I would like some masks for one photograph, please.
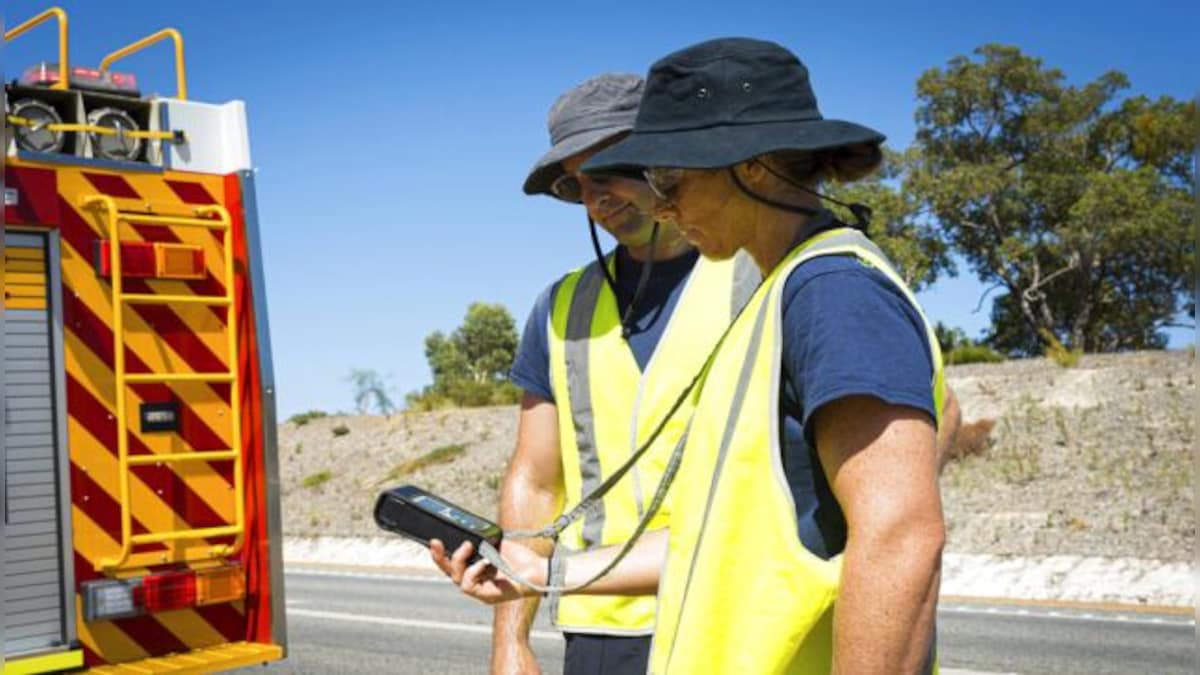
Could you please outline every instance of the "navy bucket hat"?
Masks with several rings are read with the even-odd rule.
[[[885,135],[867,127],[846,121],[826,119],[820,113],[806,67],[794,54],[776,43],[744,38],[721,38],[690,46],[660,59],[651,67],[631,135],[596,154],[582,168],[588,172],[616,172],[643,167],[716,168],[731,166],[763,154],[783,150],[816,151],[863,144],[880,145]]]

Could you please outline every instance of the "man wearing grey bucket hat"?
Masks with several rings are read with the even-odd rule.
[[[535,163],[524,183],[525,194],[543,194],[585,207],[597,260],[556,280],[538,298],[526,324],[511,376],[524,391],[516,447],[501,489],[500,521],[505,530],[542,527],[576,504],[621,465],[668,405],[684,388],[759,277],[747,257],[731,263],[699,262],[698,254],[669,223],[658,223],[647,213],[654,197],[643,180],[583,176],[577,169],[590,155],[624,137],[632,128],[644,83],[635,75],[607,74],[590,79],[562,95],[551,108],[548,123],[552,147]],[[565,673],[645,673],[655,610],[654,595],[551,597],[550,614],[566,638]],[[655,440],[654,452],[636,468],[632,486],[604,497],[593,514],[559,536],[556,555],[563,557],[595,547],[622,543],[630,537],[659,480],[668,449],[678,441],[681,430],[676,429]],[[492,673],[530,673],[538,668],[529,644],[529,629],[539,599],[528,598],[497,607],[493,635]],[[617,240],[617,247],[607,255],[600,250],[596,224]],[[665,512],[654,524],[661,528]]]
[[[574,588],[619,558],[622,562],[584,592],[623,593],[657,587],[658,609],[649,673],[929,673],[937,670],[933,636],[944,526],[938,489],[938,430],[948,398],[937,340],[914,296],[882,252],[864,235],[871,213],[864,205],[845,204],[855,224],[843,223],[823,202],[839,203],[819,192],[824,179],[859,179],[879,166],[883,135],[862,125],[822,117],[805,67],[795,55],[775,43],[730,37],[692,45],[652,65],[633,131],[626,139],[598,152],[583,165],[587,176],[643,176],[656,195],[655,217],[673,222],[707,259],[724,260],[743,250],[753,258],[765,278],[708,361],[686,432],[663,476],[672,494],[667,532],[644,537],[626,554],[612,547],[584,552],[545,572],[545,560],[513,540],[500,549],[514,575],[497,573],[485,564],[465,565],[470,546],[438,564],[469,594],[488,603],[532,594],[520,579]]]

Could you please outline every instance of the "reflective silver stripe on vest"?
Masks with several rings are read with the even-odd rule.
[[[589,343],[592,331],[592,322],[604,282],[604,277],[597,263],[592,263],[582,273],[572,298],[568,315],[564,348],[566,365],[566,376],[573,424],[576,432],[576,444],[582,482],[581,495],[589,495],[602,483],[602,476],[595,434],[595,419],[590,392],[589,361]],[[585,517],[582,527],[582,537],[587,549],[600,543],[605,519],[603,499],[598,501]]]
[[[671,652],[668,656],[664,672],[670,672],[670,662],[678,642],[678,632],[682,623],[697,559],[700,553],[706,527],[726,456],[732,442],[736,425],[749,384],[760,346],[765,321],[770,303],[763,303],[756,318],[752,333],[749,351],[745,358],[724,427],[724,431],[715,466],[700,531],[695,544],[682,599],[671,644]]]
[[[731,298],[730,315],[731,319],[737,316],[756,291],[762,280],[762,275],[755,261],[745,250],[741,248],[735,256]]]
[[[798,255],[806,259],[820,255],[823,251],[833,248],[852,246],[864,249],[873,254],[883,261],[890,260],[876,244],[860,231],[849,228],[807,246]]]

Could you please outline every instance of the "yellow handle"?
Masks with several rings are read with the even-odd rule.
[[[177,86],[177,98],[181,100],[187,100],[187,91],[183,43],[182,35],[175,29],[171,28],[166,28],[119,49],[105,56],[99,65],[99,70],[103,73],[107,72],[111,65],[118,60],[143,49],[162,40],[169,38],[173,40],[175,47]]]
[[[131,138],[171,141],[177,140],[177,132],[169,131],[150,131],[146,130],[132,131],[120,131],[114,128],[83,124],[59,123],[46,124],[43,128],[49,131],[74,132],[84,132],[107,136],[127,136]],[[27,118],[11,115],[7,115],[6,119],[8,123],[14,126],[31,127],[35,124]]]
[[[6,42],[11,41],[33,28],[53,18],[57,18],[59,37],[58,81],[50,87],[54,89],[66,89],[68,85],[68,19],[66,14],[61,8],[52,7],[6,32],[3,37]]]

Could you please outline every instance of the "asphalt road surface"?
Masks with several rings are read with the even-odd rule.
[[[425,576],[354,574],[291,570],[287,576],[289,656],[285,661],[267,666],[243,669],[241,673],[410,673],[455,675],[486,673],[490,643],[490,610],[465,598],[440,578]],[[943,675],[1038,673],[1094,675],[1135,673],[1188,674],[1197,672],[1195,622],[1189,615],[1085,611],[1029,606],[980,605],[943,602],[939,616],[939,648]],[[562,672],[562,641],[540,613],[532,641],[545,673]]]

